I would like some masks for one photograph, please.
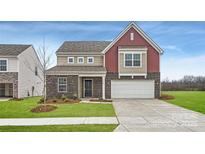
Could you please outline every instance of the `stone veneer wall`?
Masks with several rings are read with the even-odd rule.
[[[160,72],[155,72],[151,73],[148,73],[147,75],[147,79],[150,79],[155,80],[155,98],[159,98],[160,96],[161,87],[159,86],[161,85],[160,78]]]
[[[109,71],[106,75],[105,82],[105,97],[106,99],[110,99],[111,97],[111,80],[117,80],[118,78],[118,73],[109,73]]]
[[[76,75],[47,75],[46,78],[47,90],[46,88],[47,97],[48,99],[53,98],[59,98],[63,95],[67,97],[71,97],[76,96],[77,98],[78,92],[78,76]],[[58,77],[67,77],[67,92],[65,93],[59,93],[58,90]]]
[[[159,98],[160,96],[160,72],[155,72],[153,73],[149,73],[147,74],[147,78],[145,79],[144,77],[138,76],[140,77],[135,77],[132,79],[132,77],[124,76],[125,77],[120,77],[120,79],[118,79],[118,73],[107,73],[106,77],[105,86],[105,97],[108,99],[112,98],[111,97],[111,80],[137,80],[143,79],[148,80],[155,80],[155,98]]]
[[[1,72],[0,75],[0,83],[13,83],[13,96],[14,98],[18,98],[18,73],[16,72]]]

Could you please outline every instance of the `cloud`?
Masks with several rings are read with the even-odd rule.
[[[163,48],[167,50],[173,50],[178,51],[182,51],[182,49],[174,45],[162,45],[162,49]]]
[[[175,52],[177,54],[181,53],[179,54],[185,54],[184,50],[181,48],[175,45],[162,45],[161,47],[167,52],[171,51],[172,53]]]
[[[191,57],[179,58],[181,59],[177,62],[180,64],[184,64],[185,66],[185,64],[191,66],[189,65],[195,64],[200,65],[202,61],[204,64],[205,62],[205,55],[198,55],[200,56]],[[205,74],[205,71],[204,72]]]
[[[187,34],[198,34],[196,35],[201,34],[205,34],[205,30],[201,29],[197,29],[195,30],[191,30],[187,31]]]
[[[29,33],[33,33],[52,32],[50,33],[57,32],[83,32],[81,31],[88,32],[111,32],[115,32],[123,30],[121,25],[113,24],[109,22],[66,22],[0,22],[0,29],[1,31],[14,32],[19,32],[17,33],[24,32],[24,34],[27,30]]]

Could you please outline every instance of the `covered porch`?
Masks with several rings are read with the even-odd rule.
[[[80,98],[100,98],[105,99],[105,83],[106,71],[105,67],[101,66],[55,66],[47,71],[46,75],[47,89],[47,97],[51,98],[58,97],[62,97],[60,96],[64,95],[67,97],[72,97],[74,96]],[[65,83],[66,90],[62,92],[59,92],[58,87],[58,78],[60,77],[64,77],[65,79]]]
[[[78,77],[78,97],[81,98],[100,98],[105,99],[105,74],[80,74]]]

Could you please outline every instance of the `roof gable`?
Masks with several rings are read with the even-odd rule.
[[[56,53],[58,54],[59,53],[63,53],[72,52],[76,53],[77,52],[93,52],[100,53],[112,42],[108,41],[65,41],[57,51]]]
[[[106,53],[115,43],[127,33],[129,29],[134,28],[139,34],[140,35],[150,44],[153,48],[161,54],[163,53],[163,49],[160,48],[147,34],[137,25],[133,22],[132,22],[116,37],[102,52],[102,53]]]
[[[32,45],[27,45],[13,44],[0,44],[0,55],[7,56],[17,56],[23,52],[24,51]]]

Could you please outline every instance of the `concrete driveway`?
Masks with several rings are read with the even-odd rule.
[[[205,115],[173,105],[160,100],[154,99],[139,100],[133,99],[115,99],[113,103],[120,125],[116,128],[116,132],[152,132],[182,132],[201,131],[205,131]]]

